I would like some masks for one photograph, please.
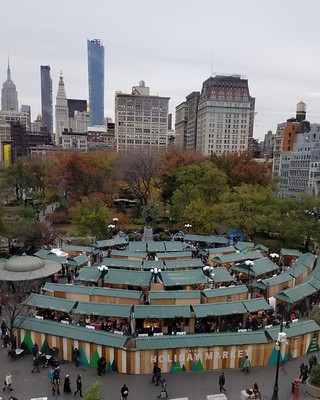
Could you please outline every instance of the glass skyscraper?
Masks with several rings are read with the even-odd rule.
[[[52,81],[50,73],[50,66],[42,66],[40,67],[41,71],[41,97],[42,119],[42,127],[46,130],[51,141],[53,141],[53,112],[52,89]]]
[[[90,126],[97,125],[104,125],[104,47],[99,39],[94,39],[92,40],[87,40],[88,60],[88,73],[89,95],[90,121]]]

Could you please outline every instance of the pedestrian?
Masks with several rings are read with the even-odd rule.
[[[300,374],[299,379],[301,379],[302,378],[305,367],[305,365],[303,362],[300,366]]]
[[[77,389],[74,393],[75,396],[78,392],[80,392],[80,397],[84,397],[82,395],[82,381],[81,376],[82,375],[78,374],[76,382],[76,385]]]
[[[245,359],[244,366],[243,364],[242,372],[244,372],[244,371],[248,373],[249,373],[249,371],[250,361],[248,356],[246,356]]]
[[[254,383],[253,387],[252,388],[253,394],[255,395],[255,399],[261,399],[261,394],[259,390],[259,388],[257,384],[258,383]]]
[[[32,352],[33,358],[34,356],[35,358],[38,353],[39,352],[38,345],[35,343],[32,347]]]
[[[157,397],[160,398],[164,398],[168,397],[167,390],[167,384],[165,379],[163,379],[161,388],[161,392],[159,396]]]
[[[308,378],[308,366],[306,365],[305,364],[302,375],[302,379],[301,383],[305,383]]]
[[[313,360],[313,365],[316,366],[317,364],[317,355],[315,354],[312,356]]]
[[[13,391],[12,384],[12,376],[10,372],[7,372],[4,383],[3,391],[6,391],[6,389],[10,389],[8,390]]]
[[[156,375],[158,366],[156,362],[155,361],[153,367],[153,371],[152,382],[150,383],[154,383],[156,380]]]
[[[73,357],[75,364],[76,367],[79,367],[80,363],[79,364],[80,350],[79,352],[78,348],[75,348],[73,352]]]
[[[122,400],[127,400],[128,395],[129,391],[128,387],[124,384],[122,388],[121,389],[121,394]]]
[[[54,377],[53,381],[52,382],[52,392],[54,396],[55,394],[56,391],[59,396],[60,394],[60,378],[58,377]]]
[[[104,372],[105,374],[106,366],[106,359],[102,356],[97,362],[97,367],[98,375],[101,376]]]
[[[40,372],[39,368],[41,353],[38,353],[37,355],[33,357],[33,368],[31,372],[32,373],[36,372],[35,371],[39,373]]]
[[[160,383],[162,382],[161,379],[161,368],[157,366],[156,371],[156,386],[159,386],[159,381]]]
[[[71,382],[69,376],[70,375],[66,375],[64,382],[63,391],[65,393],[69,393],[67,394],[71,393]]]
[[[218,382],[219,384],[220,393],[222,393],[223,390],[226,393],[227,390],[224,388],[225,382],[225,377],[223,372],[220,373],[222,374],[220,374]]]

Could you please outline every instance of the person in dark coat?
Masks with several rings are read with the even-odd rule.
[[[64,380],[63,392],[66,393],[71,393],[71,382],[69,376],[70,375],[66,375],[65,379]]]
[[[154,383],[156,380],[156,375],[158,366],[156,362],[154,362],[153,371],[152,382],[150,383]]]
[[[129,391],[128,387],[124,384],[122,388],[121,389],[121,394],[122,400],[127,400],[127,398]]]
[[[219,384],[220,393],[222,393],[222,391],[226,392],[226,389],[224,388],[225,382],[225,377],[223,372],[220,373],[222,374],[220,374],[218,382]]]
[[[159,382],[162,383],[161,378],[161,368],[157,366],[156,371],[156,386],[159,386]]]
[[[101,356],[97,362],[97,367],[98,375],[101,376],[104,372],[105,374],[106,366],[106,360],[102,355],[102,358]]]
[[[305,383],[308,378],[308,366],[306,365],[305,364],[302,375],[302,379],[301,383]]]
[[[74,393],[75,396],[78,392],[80,392],[80,397],[84,397],[82,395],[82,381],[81,376],[82,375],[78,374],[76,382],[76,385],[77,389]]]

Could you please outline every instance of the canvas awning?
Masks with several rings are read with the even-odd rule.
[[[225,302],[205,304],[195,305],[191,305],[195,313],[196,318],[202,318],[212,316],[219,316],[237,314],[244,314],[248,312],[244,305],[242,301],[235,301],[233,302]]]
[[[213,298],[230,295],[231,296],[235,294],[248,293],[249,291],[246,285],[232,285],[234,286],[225,287],[221,287],[213,289],[206,289],[203,291],[203,295],[208,298]]]
[[[226,282],[230,282],[234,281],[234,279],[230,274],[227,269],[228,268],[220,267],[216,267],[210,273],[212,280],[216,283]]]
[[[104,278],[104,284],[116,284],[120,285],[123,284],[133,286],[148,287],[150,283],[152,274],[150,271],[139,271],[127,270],[113,269],[109,269],[107,273]]]
[[[257,298],[253,299],[245,300],[242,301],[245,307],[248,311],[249,312],[257,312],[261,310],[271,310],[272,308],[267,302],[264,298],[260,297],[262,298]]]
[[[101,249],[101,248],[105,248],[109,247],[118,246],[127,245],[127,242],[125,238],[117,238],[113,239],[108,239],[96,241],[93,245],[94,245],[94,247]]]
[[[74,300],[68,300],[50,296],[36,294],[32,293],[22,304],[30,307],[34,307],[44,309],[48,309],[52,310],[61,311],[68,313],[76,306],[77,302]]]
[[[203,283],[203,284],[207,283],[207,279],[203,273],[203,271],[199,269],[195,270],[191,270],[169,271],[161,271],[161,278],[163,282],[166,287],[175,286],[194,285]]]
[[[191,311],[189,305],[136,305],[134,308],[134,317],[137,319],[162,319],[183,318],[191,318]]]
[[[98,270],[98,268],[94,266],[90,266],[92,267],[83,267],[80,272],[79,276],[74,280],[78,281],[91,282],[97,283],[100,278],[101,278],[102,274],[102,272]]]
[[[110,268],[124,268],[124,269],[128,268],[132,269],[141,270],[142,268],[142,261],[138,260],[121,259],[117,258],[104,258],[100,265],[104,265]]]
[[[115,304],[111,304],[94,302],[79,302],[74,312],[76,314],[94,315],[106,317],[112,317],[129,318],[131,313],[132,305]]]
[[[313,286],[307,282],[303,283],[295,286],[282,291],[275,295],[276,298],[285,302],[291,304],[298,302],[311,295],[317,292],[318,290]]]
[[[200,258],[192,258],[194,259],[184,260],[179,259],[175,260],[168,260],[164,261],[164,270],[186,269],[191,268],[202,268],[205,266],[204,265]]]
[[[73,266],[80,267],[88,263],[89,260],[90,262],[90,257],[87,256],[83,254],[82,255],[76,256],[72,258],[67,260],[67,262],[69,266]]]

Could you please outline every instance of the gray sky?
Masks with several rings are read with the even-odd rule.
[[[27,0],[1,0],[0,49],[0,86],[6,79],[7,58],[9,54],[12,77],[18,91],[19,104],[31,104],[33,120],[41,110],[40,95],[40,65],[50,65],[53,82],[53,96],[55,101],[60,70],[63,71],[67,98],[88,99],[86,39],[100,38],[105,46],[105,115],[114,118],[114,95],[117,90],[130,93],[133,86],[143,79],[151,89],[151,93],[170,97],[170,113],[193,91],[201,91],[202,83],[212,74],[240,74],[247,77],[251,95],[256,98],[255,137],[261,139],[270,128],[275,133],[277,123],[295,115],[296,104],[301,100],[307,104],[307,117],[310,122],[320,122],[320,0],[219,0]]]

